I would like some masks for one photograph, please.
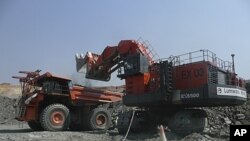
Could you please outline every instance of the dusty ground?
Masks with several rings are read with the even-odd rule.
[[[25,141],[23,140],[32,141],[39,141],[43,140],[58,141],[84,141],[82,140],[91,141],[120,141],[123,137],[123,135],[119,135],[116,130],[113,130],[105,132],[95,131],[73,132],[69,131],[59,132],[49,132],[47,131],[35,132],[30,129],[29,129],[28,125],[24,123],[19,123],[21,124],[7,125],[0,125],[0,140],[9,141]],[[185,137],[181,137],[173,133],[167,131],[166,135],[168,140],[171,141],[225,141],[230,139],[223,137],[213,137],[213,135],[209,135],[204,133],[200,134],[196,133],[191,134]],[[127,141],[159,141],[160,139],[159,133],[155,130],[156,131],[152,131],[138,134],[130,133],[127,138]]]
[[[122,137],[122,136],[117,134],[117,131],[114,130],[105,132],[92,131],[78,132],[64,131],[66,132],[49,132],[45,131],[37,132],[33,132],[31,129],[30,131],[29,127],[25,124],[21,125],[15,125],[5,126],[5,125],[0,127],[0,140],[5,140],[10,141],[14,140],[15,141],[22,141],[26,140],[33,141],[41,140],[60,141],[84,141],[82,140],[91,141],[120,141]],[[128,140],[139,140],[154,141],[159,140],[158,136],[157,134],[154,134],[150,135],[143,135],[145,136],[137,135],[132,135],[128,137]]]
[[[80,141],[84,140],[93,141],[120,141],[124,135],[119,135],[116,129],[105,132],[95,131],[73,132],[69,131],[61,132],[46,132],[48,131],[35,132],[30,129],[26,123],[22,123],[18,122],[14,119],[14,108],[11,106],[14,104],[15,100],[21,92],[17,86],[6,85],[0,85],[0,141],[4,140],[9,141],[24,141],[22,140],[33,141],[47,140],[56,141]],[[208,128],[202,133],[194,133],[184,137],[175,134],[170,131],[166,131],[166,136],[169,141],[224,141],[229,140],[229,128],[230,124],[250,124],[250,100],[242,106],[232,107],[203,108],[208,112]],[[130,133],[127,138],[128,141],[142,140],[151,141],[156,141],[160,140],[159,134],[159,130],[157,128],[144,133],[136,134]]]
[[[32,141],[39,141],[43,140],[58,141],[81,141],[85,140],[90,141],[120,141],[123,137],[123,135],[119,135],[116,130],[113,130],[105,132],[95,131],[73,132],[69,131],[59,132],[49,132],[47,131],[35,132],[30,129],[29,129],[28,125],[24,123],[19,123],[21,124],[7,125],[1,125],[0,128],[0,140],[9,141],[25,141],[23,140]],[[202,134],[194,133],[189,135],[185,137],[181,137],[170,132],[167,132],[166,135],[168,140],[171,141],[204,141],[219,141],[217,140],[225,141],[229,139],[223,138],[213,138],[213,137],[206,134]],[[155,130],[156,131],[152,131],[144,133],[140,133],[134,134],[135,133],[130,133],[127,138],[127,141],[159,141],[160,139],[159,133]]]

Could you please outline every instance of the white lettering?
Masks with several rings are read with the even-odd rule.
[[[246,91],[244,90],[239,89],[235,88],[231,88],[221,87],[217,87],[217,95],[233,96],[234,96],[246,98],[247,96]]]
[[[247,130],[245,129],[241,129],[242,136],[247,133]]]
[[[245,129],[240,129],[242,130],[236,129],[234,135],[235,136],[245,136],[243,135],[247,133],[247,130]]]
[[[234,132],[234,136],[241,136],[239,129],[236,129],[235,134]]]
[[[199,93],[194,93],[188,94],[190,93],[183,93],[185,94],[181,94],[181,99],[185,99],[194,98],[199,98]]]

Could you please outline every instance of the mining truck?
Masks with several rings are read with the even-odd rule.
[[[124,133],[129,129],[135,132],[144,130],[151,126],[160,125],[168,126],[169,129],[177,133],[184,134],[192,132],[202,132],[207,124],[207,114],[201,107],[234,106],[243,104],[247,99],[247,97],[244,80],[236,75],[234,64],[234,55],[232,55],[232,62],[223,60],[217,57],[216,54],[208,50],[203,49],[196,51],[175,56],[172,55],[166,58],[155,58],[155,52],[147,42],[136,40],[121,40],[118,45],[105,47],[101,54],[98,54],[90,52],[77,54],[75,55],[77,72],[86,72],[86,78],[103,81],[109,81],[112,73],[116,71],[118,72],[117,78],[124,79],[126,88],[122,103],[134,110],[124,111],[119,114],[117,128],[120,133]]]
[[[24,77],[12,77],[19,79],[21,86],[22,91],[22,95],[15,105],[16,109],[16,120],[23,121],[27,122],[30,128],[36,131],[42,130],[51,131],[76,130],[106,130],[110,128],[115,125],[117,118],[117,113],[121,104],[122,94],[117,92],[113,92],[105,90],[100,90],[96,88],[91,88],[83,86],[77,85],[73,85],[71,80],[67,78],[57,76],[47,72],[41,75],[39,74],[40,70],[32,72],[22,71],[19,72],[27,75]]]

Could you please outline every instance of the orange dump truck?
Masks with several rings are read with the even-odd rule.
[[[39,70],[33,72],[20,71],[20,72],[26,74],[26,77],[12,77],[20,80],[22,91],[22,95],[15,105],[16,109],[16,119],[20,121],[26,121],[30,127],[34,130],[61,131],[64,130],[106,130],[115,125],[116,117],[116,112],[119,106],[121,106],[122,95],[121,93],[102,90],[73,85],[70,79],[65,78],[56,76],[48,72],[42,75],[39,74]]]

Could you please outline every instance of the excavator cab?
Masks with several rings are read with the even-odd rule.
[[[124,60],[124,66],[123,71],[119,71],[118,77],[122,79],[123,79],[129,76],[133,76],[134,75],[147,73],[149,70],[149,65],[147,60],[143,55],[139,54],[134,54],[136,55],[131,55],[127,56]]]

